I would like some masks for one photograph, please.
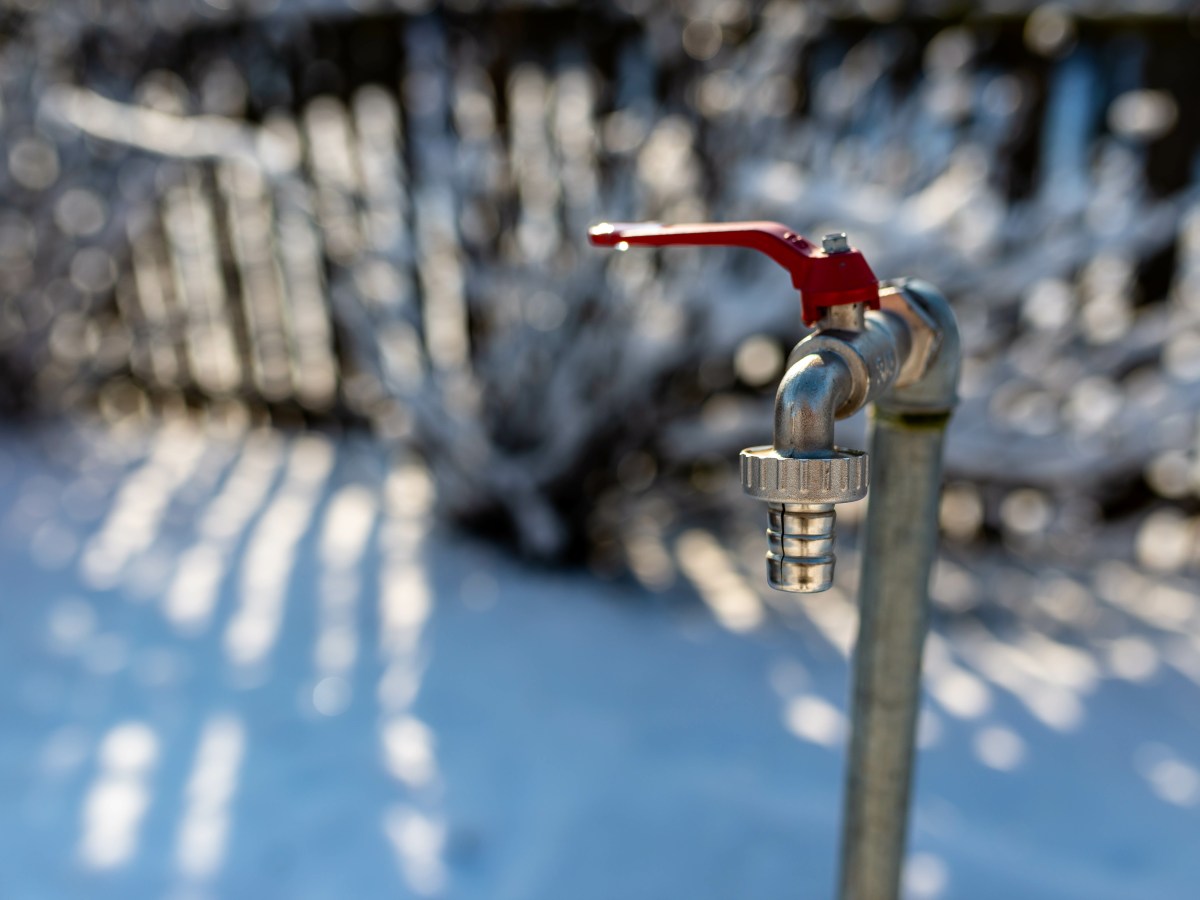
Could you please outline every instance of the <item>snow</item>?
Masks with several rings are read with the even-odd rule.
[[[580,570],[535,568],[431,521],[428,476],[359,438],[267,433],[174,423],[146,432],[60,425],[0,431],[0,722],[1,896],[17,898],[351,898],[440,896],[458,898],[743,898],[833,895],[845,726],[846,663],[836,636],[847,606],[844,590],[784,612],[764,602],[757,626],[731,629],[687,580],[654,594],[630,580],[600,581]],[[931,644],[907,895],[912,898],[1192,898],[1200,875],[1200,709],[1197,682],[1164,660],[1194,638],[1194,612],[1177,635],[1144,629],[1123,635],[1109,655],[1029,637],[997,642],[980,622],[949,619]],[[733,554],[730,571],[765,602],[755,561]]]

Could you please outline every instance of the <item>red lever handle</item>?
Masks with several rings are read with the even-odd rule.
[[[878,280],[859,251],[852,249],[835,253],[828,253],[780,223],[764,221],[663,225],[656,223],[603,223],[589,228],[589,240],[595,245],[625,249],[631,245],[694,245],[746,247],[766,254],[790,273],[794,287],[800,291],[804,323],[813,326],[819,319],[823,309],[833,306],[863,302],[874,308],[879,308]]]

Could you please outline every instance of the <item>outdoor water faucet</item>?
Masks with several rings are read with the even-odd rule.
[[[871,495],[860,551],[859,629],[855,647],[852,724],[844,808],[839,897],[843,900],[897,900],[904,856],[923,647],[928,626],[928,582],[936,550],[944,432],[955,403],[961,352],[954,316],[946,300],[928,284],[914,280],[880,283],[860,253],[839,233],[827,235],[819,247],[777,222],[740,222],[695,225],[601,224],[589,230],[591,243],[625,249],[632,245],[715,245],[748,247],[767,254],[789,272],[801,298],[803,322],[815,329],[792,350],[775,399],[773,444],[741,451],[741,474],[744,491],[769,505],[767,577],[774,588],[795,592],[825,591],[833,580],[834,505],[866,496],[869,475],[867,453],[834,446],[834,421],[871,404]]]
[[[775,399],[773,445],[747,448],[741,452],[741,479],[744,492],[768,504],[767,580],[775,589],[794,592],[826,591],[834,582],[834,505],[863,498],[869,486],[868,454],[834,446],[834,421],[851,415],[892,388],[902,388],[921,380],[943,337],[937,324],[901,286],[881,285],[860,252],[840,233],[826,235],[819,247],[778,222],[740,222],[694,225],[602,224],[588,232],[593,244],[623,248],[633,245],[714,245],[748,247],[764,253],[788,270],[800,295],[804,323],[815,328],[791,353]]]

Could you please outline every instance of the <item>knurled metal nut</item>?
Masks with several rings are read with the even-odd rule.
[[[771,445],[744,449],[740,454],[741,480],[745,493],[762,501],[792,503],[843,503],[860,499],[867,494],[869,474],[867,453],[837,448],[832,458],[805,457],[797,458],[781,456]]]

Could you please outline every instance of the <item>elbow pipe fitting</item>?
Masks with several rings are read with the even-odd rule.
[[[883,414],[895,416],[912,415],[949,415],[957,404],[962,354],[960,336],[955,317],[948,301],[933,285],[918,279],[903,279],[894,283],[895,289],[881,295],[881,304],[887,313],[904,319],[912,336],[913,355],[921,365],[908,377],[899,377],[894,387],[876,401],[876,410]]]
[[[799,342],[789,356],[787,364],[789,368],[805,356],[816,353],[836,356],[847,366],[851,376],[851,387],[834,414],[839,419],[848,417],[887,391],[898,379],[913,350],[913,329],[908,320],[893,310],[866,312],[862,330],[852,331],[833,329],[815,331]]]
[[[853,376],[843,359],[835,353],[818,351],[804,356],[788,369],[781,381],[777,391],[774,410],[774,448],[784,457],[816,457],[831,456],[833,452],[835,414],[847,400],[853,387]]]

